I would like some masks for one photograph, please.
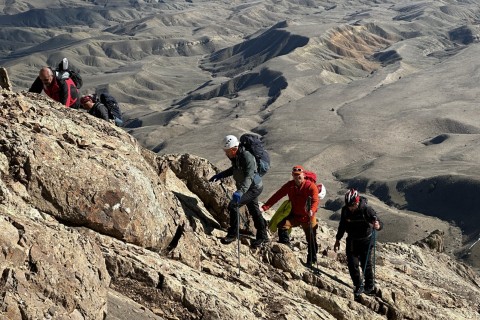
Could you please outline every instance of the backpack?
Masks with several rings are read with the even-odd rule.
[[[257,170],[258,174],[262,177],[267,173],[270,168],[270,160],[268,152],[264,148],[263,143],[258,135],[251,134],[245,133],[240,138],[240,146],[242,146],[248,151],[252,153],[256,160],[257,166]]]
[[[305,171],[304,173],[305,179],[310,181],[316,184],[319,192],[319,198],[323,200],[326,194],[326,190],[325,186],[321,183],[317,184],[317,176],[314,172],[310,171]]]
[[[112,119],[118,118],[118,119],[122,120],[121,112],[117,101],[113,96],[108,93],[104,93],[100,94],[100,101],[107,109],[109,114],[109,118]]]
[[[76,71],[71,68],[69,68],[69,63],[67,58],[63,58],[62,60],[55,71],[57,77],[64,79],[71,78],[78,90],[82,87],[83,83],[83,81],[79,71]]]
[[[80,72],[75,71],[70,69],[71,70],[67,70],[68,74],[69,72],[69,77],[72,79],[75,84],[78,90],[79,89],[82,87],[83,83],[82,76],[81,78]]]

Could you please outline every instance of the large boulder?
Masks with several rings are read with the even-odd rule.
[[[77,226],[84,226],[119,239],[146,247],[159,248],[167,247],[177,229],[177,224],[182,223],[185,217],[182,210],[178,210],[177,200],[172,192],[168,192],[160,181],[157,173],[142,155],[141,148],[131,136],[107,122],[93,117],[81,111],[66,108],[49,100],[37,100],[23,99],[20,94],[13,93],[0,96],[0,104],[7,106],[0,109],[0,149],[7,158],[11,178],[23,184],[36,208],[70,225]],[[17,106],[13,101],[25,101],[22,108]]]

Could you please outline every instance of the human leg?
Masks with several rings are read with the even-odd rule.
[[[227,235],[220,241],[224,244],[228,244],[236,240],[237,236],[238,220],[238,205],[232,201],[231,200],[228,206],[230,224],[228,229],[227,231]]]
[[[318,244],[317,241],[316,233],[318,226],[315,218],[314,217],[314,221],[310,223],[304,223],[302,224],[302,228],[304,232],[306,237],[308,250],[307,259],[307,263],[308,265],[312,265],[316,263],[317,261]]]
[[[353,293],[356,295],[360,295],[363,291],[363,286],[362,284],[359,263],[359,259],[358,255],[354,252],[353,242],[347,239],[346,248],[347,264],[352,281],[355,288]]]
[[[262,191],[264,187],[252,186],[241,198],[240,204],[245,204],[248,210],[252,217],[256,231],[256,238],[251,244],[252,247],[257,247],[268,241],[267,226],[267,222],[263,217],[259,207],[258,198]]]

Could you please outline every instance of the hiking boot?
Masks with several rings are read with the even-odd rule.
[[[238,238],[234,235],[228,235],[228,233],[226,237],[225,235],[225,237],[221,239],[221,243],[224,244],[228,244],[236,240]]]
[[[369,287],[365,288],[364,293],[367,295],[375,295],[376,293],[376,288],[374,285],[373,287]]]
[[[362,286],[358,287],[355,287],[354,292],[354,296],[358,297],[359,296],[364,292],[364,287]]]
[[[267,240],[269,239],[262,238],[258,238],[260,239],[256,239],[251,242],[250,247],[255,248],[257,248],[262,246],[269,241]]]

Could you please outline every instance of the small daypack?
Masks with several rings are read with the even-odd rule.
[[[322,199],[324,198],[326,194],[326,190],[325,186],[321,183],[317,184],[317,176],[314,172],[310,171],[305,171],[304,173],[305,179],[310,181],[316,184],[318,189],[319,194],[319,198]]]
[[[240,146],[242,146],[247,150],[252,153],[256,160],[257,166],[257,171],[260,176],[264,176],[270,168],[270,160],[268,152],[264,148],[263,143],[260,138],[260,137],[254,134],[250,134],[246,133],[240,137]]]
[[[100,94],[100,102],[104,105],[105,105],[109,113],[109,117],[110,119],[114,119],[116,118],[122,120],[122,117],[120,109],[117,101],[113,96],[108,93],[104,93]]]

